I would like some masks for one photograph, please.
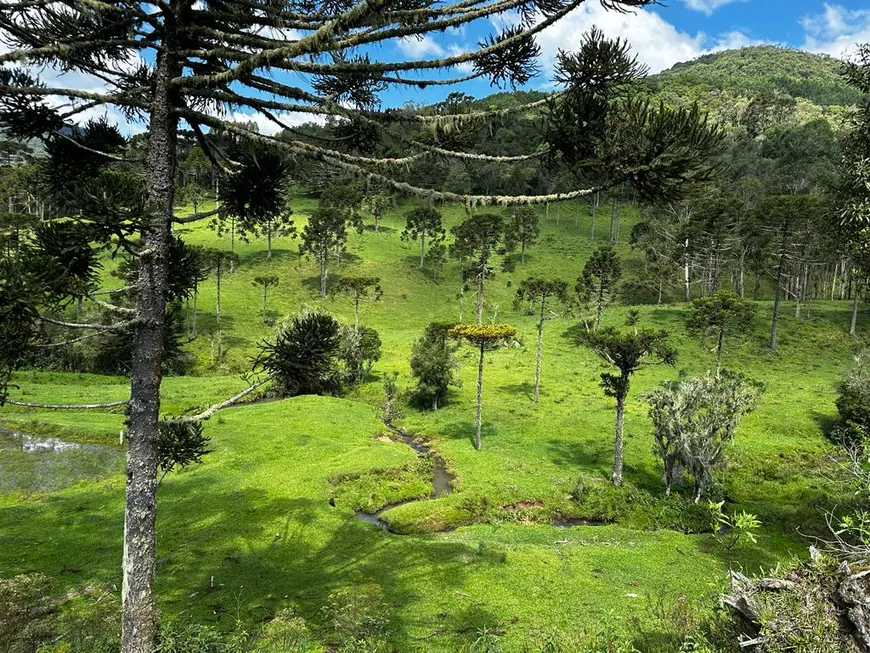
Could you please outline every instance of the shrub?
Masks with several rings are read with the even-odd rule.
[[[342,325],[339,331],[339,350],[338,357],[343,366],[343,379],[351,384],[358,384],[363,382],[370,372],[374,363],[380,359],[381,351],[381,341],[378,333],[375,329],[363,326],[357,330],[352,326]]]
[[[52,617],[57,603],[49,593],[55,583],[51,579],[39,573],[33,573],[0,580],[0,649],[6,653],[32,653],[36,651],[40,643],[53,633]]]
[[[417,379],[416,399],[419,403],[436,410],[445,404],[448,391],[450,387],[457,384],[456,375],[459,367],[455,357],[457,346],[449,339],[448,334],[454,324],[433,322],[428,326],[424,335],[413,346],[410,363],[412,375]]]
[[[265,341],[260,344],[260,352],[255,364],[264,368],[274,376],[280,394],[287,396],[303,394],[338,394],[340,387],[336,358],[340,347],[339,322],[324,312],[303,312],[280,329],[274,342]]]
[[[847,373],[837,388],[838,396],[836,400],[836,406],[842,422],[841,436],[846,440],[846,444],[858,444],[866,435],[870,434],[870,352],[864,351],[855,357],[854,365]]]
[[[382,588],[378,584],[366,579],[359,571],[353,571],[348,586],[334,591],[328,596],[326,604],[321,610],[330,628],[340,640],[342,644],[341,651],[354,652],[387,650],[384,641],[387,633],[389,621],[389,609],[383,598]]]

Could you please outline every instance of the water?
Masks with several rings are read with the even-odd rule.
[[[0,427],[0,493],[19,492],[51,492],[74,484],[82,480],[97,479],[121,472],[124,468],[124,454],[121,449],[97,445],[67,442],[57,438],[37,436]]]

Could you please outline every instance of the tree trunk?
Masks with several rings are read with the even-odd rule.
[[[216,362],[220,362],[222,358],[222,327],[221,304],[221,291],[222,263],[219,258],[217,265],[216,284],[216,313],[217,335],[217,349]]]
[[[757,301],[759,299],[760,289],[760,274],[757,269],[754,273],[754,281],[753,296],[753,300]]]
[[[717,342],[716,357],[716,379],[720,378],[721,366],[721,360],[723,347],[723,343],[725,330],[724,326],[720,326],[718,336]]]
[[[595,328],[596,332],[599,329],[603,311],[604,296],[603,284],[599,283],[599,287],[596,300],[596,313]]]
[[[542,362],[542,347],[544,320],[545,301],[542,298],[541,305],[540,316],[538,326],[536,361],[535,378],[534,391],[534,403],[539,402],[539,393]]]
[[[777,342],[777,333],[781,295],[781,290],[785,259],[785,248],[783,244],[780,253],[777,271],[777,276],[775,289],[773,313],[769,345],[770,350],[776,350]]]
[[[591,240],[595,240],[595,225],[597,208],[599,203],[599,195],[597,191],[593,197],[592,205],[591,218]]]
[[[458,300],[459,310],[459,316],[458,320],[461,324],[463,321],[463,309],[464,287],[464,271],[460,265],[460,275],[459,273],[460,283],[459,292],[457,296]]]
[[[231,214],[231,254],[235,255],[234,254],[235,248],[235,216]],[[230,273],[234,272],[234,262],[233,260],[234,256],[230,256]]]
[[[327,284],[327,260],[328,254],[327,252],[323,252],[320,257],[321,279],[320,295],[321,299],[326,298]]]
[[[484,264],[482,261],[477,278],[477,291],[476,322],[478,325],[482,324],[482,318],[484,306]]]
[[[146,182],[151,213],[143,229],[144,248],[149,253],[142,257],[137,282],[136,314],[139,321],[135,329],[131,370],[131,387],[128,411],[128,447],[126,459],[126,493],[124,521],[121,652],[126,653],[152,653],[155,647],[156,621],[153,588],[156,565],[156,528],[157,448],[159,436],[160,389],[166,327],[166,308],[168,281],[170,229],[173,211],[177,121],[171,106],[171,80],[179,73],[173,57],[164,53],[158,56],[150,116]]]
[[[197,309],[198,291],[198,287],[195,287],[193,294],[193,303],[192,326],[192,335],[195,339],[198,334],[198,320]]]
[[[691,278],[690,280],[691,273],[690,254],[689,250],[690,242],[688,238],[686,238],[684,246],[684,273],[685,295],[685,302],[691,302]]]
[[[271,260],[272,256],[272,231],[271,224],[269,224],[266,229],[267,237],[267,259]]]
[[[850,336],[856,336],[857,318],[858,314],[859,300],[860,288],[856,280],[856,286],[854,295],[850,328]]]
[[[421,248],[420,264],[419,266],[422,271],[424,267],[425,253],[425,234],[421,234]]]
[[[742,247],[738,263],[737,288],[739,299],[744,299],[745,292],[744,285],[745,265],[746,249]]]
[[[263,320],[264,324],[266,321],[267,299],[267,293],[268,285],[264,283],[263,292],[263,305],[262,303]]]
[[[481,343],[480,347],[477,382],[477,387],[476,424],[475,447],[476,451],[481,449],[482,406],[482,395],[485,345]]]
[[[378,213],[374,213],[375,223],[374,227],[375,232],[379,232],[379,223],[380,217]]]
[[[621,486],[623,481],[623,431],[624,421],[625,393],[621,393],[616,397],[617,402],[616,411],[617,409],[615,439],[614,464],[612,480],[615,486]]]

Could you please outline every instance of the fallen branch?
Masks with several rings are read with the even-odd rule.
[[[6,404],[20,407],[57,410],[82,410],[101,409],[118,407],[127,405],[130,401],[126,400],[93,404],[46,404],[16,401],[12,400],[6,400]]]
[[[204,411],[195,415],[190,416],[186,416],[164,421],[168,423],[188,423],[207,420],[211,418],[216,412],[231,406],[275,378],[271,375],[264,379],[250,386],[244,390],[225,400],[211,406]]]

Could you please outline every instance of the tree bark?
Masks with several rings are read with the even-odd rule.
[[[783,278],[785,260],[786,254],[784,241],[787,228],[783,228],[783,242],[780,250],[780,254],[777,269],[777,276],[775,289],[773,313],[769,345],[770,350],[776,350],[777,342],[777,333],[781,296],[782,276]]]
[[[323,252],[320,257],[321,279],[320,297],[322,299],[326,298],[327,284],[327,260],[328,254],[327,252]]]
[[[217,336],[217,349],[216,362],[220,362],[222,358],[222,326],[221,303],[221,289],[222,267],[222,261],[218,258],[216,277],[216,314]]]
[[[539,393],[542,362],[542,347],[544,320],[545,300],[543,298],[541,303],[537,337],[536,367],[535,372],[534,399],[534,403],[538,403],[539,399]]]
[[[128,414],[128,447],[126,459],[126,493],[124,521],[121,652],[126,653],[152,653],[155,647],[156,621],[153,586],[156,567],[156,526],[157,450],[159,435],[160,390],[165,342],[170,232],[173,210],[177,131],[177,119],[173,113],[171,81],[179,72],[171,51],[171,37],[164,41],[165,50],[159,54],[155,74],[150,116],[146,183],[151,212],[142,233],[146,255],[142,257],[138,276],[136,310],[138,321],[134,335],[131,371],[131,387]]]
[[[476,301],[477,299],[476,314],[476,322],[478,325],[482,324],[482,320],[484,305],[484,280],[485,264],[482,260],[477,278],[477,294]]]
[[[721,360],[723,347],[723,343],[725,330],[724,326],[720,326],[718,336],[717,342],[716,357],[716,379],[720,378],[721,374]]]
[[[856,333],[857,321],[859,302],[860,286],[856,280],[856,286],[854,295],[850,328],[850,335],[855,337]]]
[[[422,271],[424,267],[425,253],[425,234],[421,234],[421,251],[420,262],[419,267]]]
[[[483,378],[485,345],[481,343],[480,347],[477,382],[477,389],[476,422],[475,449],[480,451],[481,447],[482,410],[482,398]]]
[[[685,302],[691,302],[691,282],[690,278],[691,274],[690,255],[689,249],[690,243],[689,239],[686,238],[684,246],[684,273],[685,295]]]
[[[617,403],[616,410],[617,410],[615,436],[614,464],[612,480],[615,486],[621,486],[623,481],[624,448],[623,437],[625,398],[625,393],[620,393],[616,398]]]

